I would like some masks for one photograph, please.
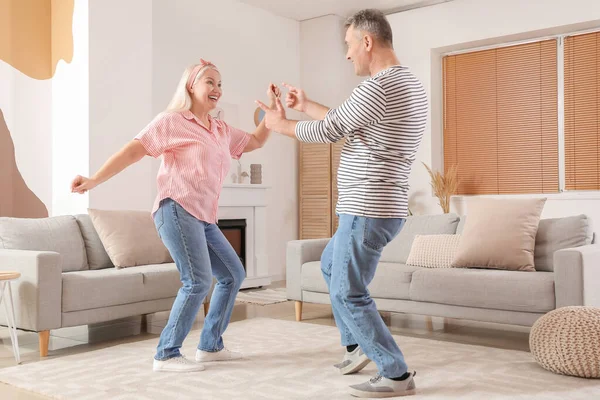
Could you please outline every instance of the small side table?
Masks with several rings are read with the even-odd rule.
[[[12,299],[11,281],[18,279],[21,275],[19,272],[0,271],[0,303],[4,302],[4,305],[9,332],[13,349],[13,353],[17,364],[20,364],[20,357],[14,310]]]

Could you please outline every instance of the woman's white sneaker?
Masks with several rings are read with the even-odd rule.
[[[206,368],[202,365],[187,359],[183,356],[179,356],[165,360],[158,360],[154,359],[153,366],[153,371],[158,372],[195,372],[204,370]]]
[[[216,352],[209,352],[201,350],[197,350],[195,358],[196,362],[205,362],[224,361],[228,361],[242,359],[243,355],[240,353],[228,350],[226,347],[221,350]]]

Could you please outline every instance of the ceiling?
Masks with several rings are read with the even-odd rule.
[[[237,0],[248,5],[267,10],[277,15],[300,21],[306,20],[320,16],[333,14],[345,17],[349,16],[355,12],[365,8],[374,8],[379,9],[387,14],[404,11],[415,8],[423,7],[450,1],[453,0]]]

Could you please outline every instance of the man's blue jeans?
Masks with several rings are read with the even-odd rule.
[[[343,214],[339,215],[339,227],[322,254],[321,268],[329,289],[334,317],[341,334],[341,342],[343,346],[358,344],[364,352],[377,366],[381,374],[387,378],[397,378],[407,372],[407,367],[402,353],[381,317],[367,288],[374,276],[383,248],[399,233],[405,222],[404,218],[372,218]]]
[[[179,271],[182,284],[171,310],[168,322],[161,334],[155,359],[164,360],[179,356],[182,343],[192,327],[202,301],[208,295],[214,275],[217,281],[211,300],[210,309],[205,319],[200,342],[198,348],[210,352],[221,351],[224,346],[222,336],[230,320],[236,297],[245,276],[245,271],[239,258],[217,225],[207,223],[197,219],[182,208],[177,202],[168,198],[163,200],[154,216],[154,221],[160,237],[172,256]]]

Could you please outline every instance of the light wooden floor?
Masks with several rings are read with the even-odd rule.
[[[529,351],[528,340],[529,328],[509,326],[460,320],[453,320],[433,317],[430,324],[428,317],[393,313],[382,313],[384,320],[394,334],[425,338],[453,342],[481,345],[524,351]],[[68,328],[51,331],[49,358],[55,358],[125,343],[153,338],[157,339],[168,317],[168,313],[159,313],[149,320],[146,328],[142,327],[141,318],[132,318],[99,325]],[[231,322],[252,318],[265,317],[286,320],[295,320],[294,302],[287,302],[264,306],[239,303],[235,306]],[[335,322],[329,305],[310,304],[305,303],[303,309],[303,322],[334,326]],[[41,362],[38,350],[38,338],[36,333],[19,332],[19,341],[22,363]],[[0,327],[0,369],[15,365],[8,330]],[[46,399],[48,398],[6,385],[0,383],[0,400],[19,400]],[[201,315],[193,328],[197,328],[202,325],[203,318]],[[277,282],[270,287],[282,287],[285,282]],[[343,350],[340,346],[340,358],[343,354]]]

